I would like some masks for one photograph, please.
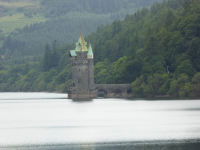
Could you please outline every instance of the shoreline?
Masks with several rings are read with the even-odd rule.
[[[200,139],[185,139],[181,140],[169,140],[141,141],[123,141],[103,142],[98,142],[94,143],[90,142],[78,143],[54,143],[25,145],[15,145],[1,146],[0,144],[0,148],[3,150],[8,150],[6,149],[13,150],[41,150],[52,150],[54,149],[59,150],[84,149],[89,149],[102,150],[100,149],[109,150],[114,150],[133,149],[137,149],[141,150],[145,149],[145,148],[149,150],[162,149],[170,150],[170,149],[195,150],[199,150],[200,144]]]

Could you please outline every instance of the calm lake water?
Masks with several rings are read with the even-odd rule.
[[[60,149],[101,150],[124,150],[128,149],[149,150],[196,150],[200,149],[200,100],[152,100],[136,99],[132,100],[122,99],[97,99],[82,101],[74,101],[67,98],[67,94],[41,93],[0,93],[0,149],[19,150],[24,150],[43,149],[47,150],[52,149]]]

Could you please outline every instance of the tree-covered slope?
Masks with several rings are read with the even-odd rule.
[[[85,37],[85,41],[91,42],[93,48],[94,54],[95,67],[94,71],[96,84],[111,83],[132,83],[132,91],[135,96],[140,96],[151,97],[157,95],[164,95],[169,94],[173,96],[200,96],[200,61],[200,25],[200,5],[199,0],[182,1],[182,0],[166,0],[161,3],[154,3],[150,9],[143,8],[134,14],[127,14],[124,21],[116,20],[109,25],[98,27],[97,31]],[[68,56],[69,50],[74,48],[74,45],[65,45],[55,49],[55,41],[52,46],[46,45],[45,49],[45,54],[40,64],[32,63],[26,65],[9,67],[1,64],[0,79],[1,91],[48,91],[61,90],[65,92],[71,81],[71,74]],[[40,71],[34,68],[37,64],[40,69]],[[21,68],[21,72],[17,71],[16,67]]]
[[[45,16],[48,17],[54,17],[59,16],[65,14],[69,12],[85,12],[99,14],[104,14],[120,12],[121,11],[125,11],[125,12],[130,9],[137,8],[143,6],[147,6],[147,7],[151,5],[153,1],[163,1],[161,0],[83,0],[60,0],[54,1],[56,0],[41,0],[40,2],[47,10]]]
[[[12,61],[15,63],[21,63],[21,60],[31,56],[33,58],[28,60],[30,61],[37,60],[41,60],[41,57],[44,53],[44,48],[46,43],[47,43],[51,44],[55,39],[57,42],[57,46],[60,46],[66,43],[71,43],[75,41],[79,35],[81,31],[80,27],[81,29],[82,27],[83,34],[87,34],[90,33],[95,30],[97,26],[101,23],[109,23],[111,18],[106,15],[98,15],[82,13],[83,14],[77,13],[72,13],[74,14],[69,13],[69,14],[61,17],[52,19],[44,23],[36,23],[30,26],[26,26],[22,29],[15,30],[18,32],[18,35],[12,36],[13,35],[8,36],[6,40],[5,40],[0,52],[4,56],[4,60],[5,62],[9,62],[11,61],[10,56],[12,56]]]
[[[57,46],[60,46],[68,42],[68,43],[75,42],[80,32],[80,25],[85,36],[95,31],[98,26],[105,25],[112,22],[115,18],[123,19],[126,14],[135,12],[138,8],[144,6],[142,5],[149,6],[154,0],[144,1],[132,0],[128,0],[124,1],[120,0],[115,1],[97,0],[86,0],[82,1],[78,0],[77,1],[71,0],[63,0],[53,1],[49,0],[47,1],[40,1],[40,13],[44,13],[46,18],[48,16],[48,21],[44,23],[36,23],[28,25],[23,28],[18,28],[11,32],[11,33],[6,39],[0,32],[0,39],[2,46],[0,49],[0,55],[3,55],[5,59],[2,60],[4,64],[18,63],[41,60],[41,57],[44,53],[44,48],[46,43],[50,43],[55,40],[57,41]],[[20,8],[22,13],[29,18],[29,14],[34,14],[34,10],[29,12],[28,10]],[[30,17],[30,19],[35,19],[35,14],[34,17]],[[4,42],[1,41],[3,38]]]
[[[92,35],[88,36],[88,39],[94,39],[94,49],[96,66],[95,67],[95,79],[96,83],[128,83],[133,82],[132,87],[133,93],[138,96],[150,96],[168,94],[176,96],[184,96],[199,95],[200,91],[199,85],[197,82],[200,70],[199,63],[200,65],[200,47],[198,43],[200,43],[200,21],[200,4],[198,0],[191,0],[189,4],[188,1],[174,1],[165,1],[162,3],[156,3],[151,6],[150,10],[144,8],[133,15],[127,15],[124,21],[114,21],[112,25],[99,29],[100,32],[97,32]]]

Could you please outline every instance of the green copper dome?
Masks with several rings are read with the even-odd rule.
[[[93,53],[92,48],[90,43],[89,45],[89,49],[87,54],[89,55],[93,55]]]

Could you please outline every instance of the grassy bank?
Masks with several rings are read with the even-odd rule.
[[[38,14],[39,15],[33,15],[33,17],[31,18],[25,17],[23,13],[18,13],[20,14],[14,14],[16,15],[2,17],[0,20],[0,27],[4,32],[5,35],[7,35],[15,29],[18,28],[23,28],[24,26],[32,24],[37,22],[40,23],[38,22],[43,22],[47,20],[48,19],[43,16]]]

